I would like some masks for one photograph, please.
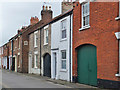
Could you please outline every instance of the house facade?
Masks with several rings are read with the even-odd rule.
[[[45,22],[42,26],[41,24],[38,29],[33,32],[29,34],[29,73],[32,73],[39,74],[43,76],[51,77],[52,73],[52,71],[51,71],[53,67],[52,66],[51,57],[52,59],[51,54],[51,23],[56,19],[52,19],[52,15],[51,8],[50,6],[49,9],[45,8],[47,9],[42,8],[45,9],[41,11],[42,15],[42,21],[46,21]],[[65,13],[65,11],[71,9],[72,7],[72,3],[64,2],[61,3],[62,7],[62,13]],[[43,18],[43,14],[45,15],[44,16]],[[44,14],[45,12],[47,13],[45,14]],[[69,6],[70,4],[71,6]],[[49,21],[48,19],[49,17]]]
[[[9,61],[8,68],[10,70],[12,70],[12,53],[11,42],[8,42],[8,63]]]
[[[9,67],[8,52],[8,43],[7,43],[3,45],[2,50],[3,56],[2,54],[2,59],[3,67],[4,69],[8,69]]]
[[[20,34],[21,32],[24,28],[20,29],[22,30],[18,30],[17,35],[16,35],[9,40],[9,69],[10,69],[16,72],[21,72],[21,68],[22,64],[21,62],[22,56],[21,57],[22,51],[22,38]]]
[[[72,63],[72,17],[73,19],[72,14],[72,10],[69,11],[59,16],[55,19],[51,25],[51,33],[52,31],[51,36],[51,78],[54,79],[59,79],[68,81],[72,81],[71,74],[72,76],[71,72],[72,73],[71,69]]]
[[[119,74],[119,51],[118,53],[119,47],[119,43],[116,37],[117,34],[114,33],[119,32],[120,29],[119,20],[116,21],[116,16],[118,20],[119,18],[119,2],[96,2],[92,1],[94,2],[76,2],[74,3],[73,16],[73,60],[73,81],[75,82],[79,82],[79,83],[91,85],[98,86],[106,88],[120,88],[120,82],[119,84],[120,79]]]
[[[49,9],[47,5],[46,7],[44,6],[43,5],[43,10],[41,11],[41,15],[42,19],[40,20],[41,24],[40,23],[38,27],[37,25],[36,31],[35,29],[34,31],[29,33],[29,60],[28,65],[29,63],[28,67],[29,73],[39,74],[50,77],[51,73],[51,70],[48,70],[48,69],[51,65],[49,61],[49,63],[43,61],[47,60],[45,59],[47,58],[48,60],[51,55],[51,38],[50,40],[51,36],[51,27],[49,26],[43,27],[45,23],[49,22],[52,18],[52,11],[50,6]],[[41,29],[37,29],[40,27],[42,27]],[[44,71],[47,70],[49,71]],[[45,69],[46,67],[47,69]]]

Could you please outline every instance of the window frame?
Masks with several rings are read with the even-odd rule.
[[[68,51],[65,50],[61,50],[61,70],[66,70],[67,69],[67,53],[66,52]],[[65,55],[66,58],[64,60],[62,57],[62,53],[65,52],[66,54],[66,57]],[[65,68],[63,68],[62,61],[65,61],[66,62],[65,66],[66,64]]]
[[[65,19],[61,21],[61,40],[64,40],[67,39],[67,19]],[[64,31],[66,32],[65,34],[65,37],[64,38],[62,37],[63,35],[62,35],[63,33],[62,33]],[[62,24],[65,24],[65,25]],[[65,29],[64,26],[65,26]],[[63,27],[63,28],[62,27]]]
[[[83,2],[81,5],[81,28],[79,29],[80,31],[86,29],[90,28],[90,6],[90,2]],[[87,4],[88,5],[87,10],[88,8],[87,12],[88,11],[86,15],[85,13],[85,16],[84,15],[84,14],[83,14],[85,10],[82,8]],[[89,17],[88,20],[89,20],[87,25],[84,25],[84,17],[85,17]],[[85,22],[86,24],[86,21]]]
[[[49,41],[49,29],[47,28],[45,29],[44,30],[44,45],[47,45]],[[47,42],[46,43],[46,41],[47,41]]]
[[[119,15],[115,18],[116,22],[118,20],[120,20],[120,0],[118,1],[119,5],[118,8],[119,6]]]
[[[85,17],[85,18],[89,16],[89,18],[90,18],[90,3],[88,2],[87,3],[84,3],[82,4],[82,27],[84,28],[84,27],[87,27],[90,26],[90,21],[88,21],[88,24],[86,25],[83,24],[84,23],[84,19],[83,19]],[[88,11],[87,14],[84,15],[84,12],[85,10],[83,9],[83,7],[85,7],[86,5],[88,5],[87,11]],[[90,19],[89,19],[90,20]],[[85,22],[86,22],[86,21]]]
[[[37,31],[35,32],[34,33],[34,48],[38,47],[37,43],[38,45],[38,31]]]

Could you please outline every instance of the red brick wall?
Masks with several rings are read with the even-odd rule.
[[[83,44],[92,44],[96,46],[97,48],[97,78],[102,79],[112,80],[116,80],[116,81],[120,80],[119,78],[114,75],[117,73],[118,73],[118,41],[116,38],[114,33],[118,31],[118,22],[120,22],[115,20],[115,19],[118,15],[118,2],[106,2],[102,3],[94,2],[90,2],[90,28],[82,31],[79,31],[79,30],[81,27],[81,6],[79,3],[74,3],[73,18],[73,54],[73,76],[77,76],[77,53],[76,48]],[[78,4],[78,7],[77,5]]]

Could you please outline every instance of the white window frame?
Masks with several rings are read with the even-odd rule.
[[[61,50],[61,70],[65,70],[66,72],[67,66],[67,51],[65,50]],[[64,60],[62,57],[62,52],[66,52],[66,58]],[[62,61],[66,61],[66,64],[65,68],[62,68]]]
[[[81,11],[82,15],[81,16],[82,20],[82,24],[80,29],[78,30],[82,30],[90,28],[90,2],[85,2],[81,4],[82,8],[81,7],[82,11],[81,9],[82,12]],[[84,19],[82,18],[89,16],[89,20],[88,18],[89,22],[88,20],[88,25],[84,25]],[[84,10],[83,9],[84,6],[88,5],[87,11],[89,11],[85,14],[83,14]],[[86,22],[86,21],[85,20],[85,22]]]
[[[20,43],[20,37],[18,40],[18,49],[20,49],[20,45],[21,41]]]
[[[67,39],[67,25],[66,24],[67,24],[67,20],[65,19],[61,21],[61,40],[64,40]],[[64,31],[65,30],[66,31],[66,37],[65,38],[62,38],[62,31]],[[65,26],[65,28],[63,26]],[[65,25],[62,24],[65,24]],[[63,27],[63,28],[62,28]]]
[[[120,20],[120,0],[119,1],[119,16],[114,19],[116,20]]]
[[[38,57],[38,53],[35,53],[34,56],[34,68],[38,68]],[[37,61],[36,59],[37,58]],[[36,62],[37,62],[37,63],[36,64]],[[36,57],[36,56],[37,56],[37,57]]]
[[[2,48],[2,55],[3,53],[3,46]]]
[[[12,40],[11,42],[11,51],[12,49]]]
[[[35,32],[34,33],[34,45],[35,49],[38,45],[37,46],[38,42],[37,39],[38,41],[38,33],[37,35],[38,31],[37,31]]]
[[[48,38],[49,34],[49,29],[47,28],[45,29],[44,30],[44,45],[47,45],[49,40],[47,40],[49,37]]]

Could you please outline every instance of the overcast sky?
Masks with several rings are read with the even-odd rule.
[[[0,46],[6,43],[6,41],[7,43],[9,39],[17,33],[17,30],[21,28],[21,26],[28,25],[30,24],[30,18],[33,16],[37,16],[40,20],[40,14],[43,4],[47,5],[51,5],[52,7],[53,13],[53,17],[54,17],[60,14],[61,12],[61,2],[47,2],[47,4],[46,4],[43,2],[39,2],[35,0],[34,1],[36,2],[33,2],[33,0],[28,0],[25,2],[21,2],[21,0],[15,0],[19,2],[15,2],[14,0],[11,2],[7,2],[9,1],[4,2],[0,2]]]

